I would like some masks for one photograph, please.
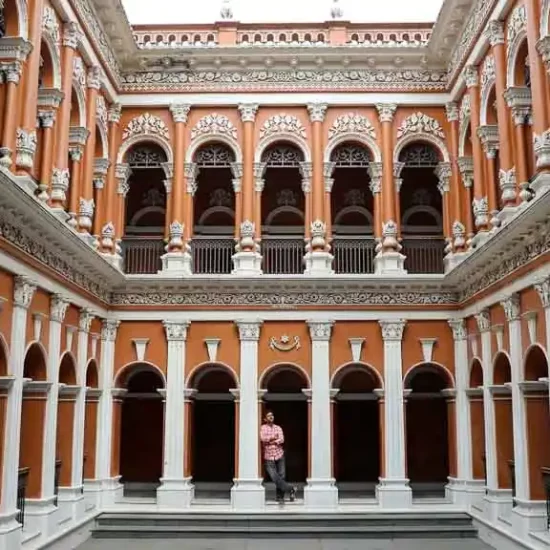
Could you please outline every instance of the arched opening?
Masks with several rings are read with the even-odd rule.
[[[59,385],[57,422],[56,457],[56,475],[59,486],[66,487],[72,486],[72,476],[73,466],[72,462],[73,454],[73,441],[75,408],[77,396],[80,388],[76,386],[76,366],[74,358],[71,353],[67,352],[62,357],[59,369]]]
[[[330,160],[334,165],[332,190],[330,195],[331,205],[331,222],[333,237],[334,270],[338,273],[348,273],[357,274],[374,272],[374,262],[375,246],[373,232],[374,197],[370,184],[369,168],[371,160],[371,153],[364,145],[355,143],[342,143],[331,152]]]
[[[474,479],[486,481],[485,452],[485,419],[483,389],[483,369],[481,363],[478,359],[474,359],[470,369],[469,388],[467,392],[469,398],[470,408],[470,426],[472,437],[472,470]]]
[[[204,496],[229,498],[231,485],[235,475],[235,454],[236,422],[234,398],[230,391],[237,388],[235,378],[226,367],[214,364],[202,366],[192,377],[188,386],[196,391],[191,417],[191,472],[197,496]]]
[[[381,389],[380,378],[372,367],[362,364],[353,364],[345,367],[338,372],[333,382],[333,387],[338,390],[333,411],[333,427],[334,473],[341,497],[373,496],[376,484],[381,476],[380,405],[374,390]]]
[[[84,435],[83,470],[83,474],[84,480],[94,479],[95,475],[96,459],[95,452],[97,437],[97,421],[98,405],[101,392],[98,388],[98,384],[99,376],[97,363],[93,358],[89,363],[86,372],[86,397],[85,412]]]
[[[547,356],[540,346],[533,346],[528,351],[525,357],[525,382],[521,384],[525,400],[528,453],[529,488],[529,499],[534,500],[546,500],[546,495],[541,472],[541,468],[550,468],[550,449],[548,443],[550,439],[550,412],[548,396],[548,378],[549,372]]]
[[[303,272],[304,242],[304,225],[307,221],[305,213],[305,196],[303,188],[303,180],[310,179],[309,174],[304,174],[304,154],[296,145],[284,142],[278,142],[267,148],[262,154],[261,161],[265,165],[263,190],[261,196],[261,212],[263,271],[268,274],[297,274]]]
[[[44,427],[46,407],[46,402],[51,383],[47,382],[47,361],[45,352],[39,343],[33,343],[27,350],[24,361],[23,377],[30,380],[25,384],[23,391],[20,442],[20,455],[19,462],[20,468],[28,468],[26,498],[40,498],[42,489],[42,471],[44,455]]]
[[[497,465],[498,487],[502,489],[511,489],[513,485],[513,481],[510,467],[514,458],[513,429],[512,397],[510,387],[506,385],[511,383],[511,366],[507,355],[503,353],[499,353],[495,358],[493,366],[494,386],[492,387],[495,415]]]
[[[450,471],[450,457],[449,448],[452,443],[450,439],[448,403],[444,390],[452,388],[452,383],[448,374],[441,366],[428,363],[413,368],[405,377],[404,388],[411,391],[406,401],[406,431],[408,476],[415,496],[443,495]]]
[[[194,236],[192,242],[193,262],[194,272],[198,274],[229,274],[232,270],[232,257],[234,252],[235,220],[235,193],[233,185],[235,156],[233,150],[223,143],[212,142],[201,147],[196,151],[193,161],[198,168],[197,183],[194,198]]]
[[[2,9],[0,7],[0,38],[5,37],[15,37],[20,36],[23,30],[19,28],[19,21],[22,14],[19,13],[19,7],[16,0],[4,0]]]
[[[293,365],[278,365],[267,372],[262,381],[261,388],[267,390],[264,396],[262,407],[262,421],[268,411],[273,412],[276,424],[282,427],[285,440],[284,445],[287,481],[299,487],[303,487],[309,471],[309,454],[308,403],[303,391],[308,388],[308,382],[302,371]],[[275,500],[275,488],[264,472],[268,498]]]
[[[439,188],[439,181],[435,171],[440,162],[439,153],[431,143],[417,142],[407,146],[400,152],[399,157],[401,172],[398,176],[402,182],[399,194],[399,200],[401,216],[402,252],[406,257],[405,268],[410,273],[444,273],[443,263],[445,244],[444,236],[442,194]]]
[[[148,364],[136,364],[126,368],[123,378],[119,382],[126,391],[122,399],[120,415],[120,473],[125,496],[154,496],[162,475],[163,457],[164,413],[163,399],[159,392],[164,386],[164,382],[158,371]],[[116,418],[116,410],[112,415]],[[117,408],[117,401],[113,407]]]
[[[165,169],[167,158],[164,149],[154,142],[141,142],[131,147],[126,153],[125,162],[129,165],[131,172],[128,181],[128,190],[125,201],[125,228],[122,243],[125,269],[126,273],[134,273],[138,274],[157,273],[161,268],[161,257],[164,251],[164,241],[166,226],[166,205],[167,201],[166,186],[167,175]]]

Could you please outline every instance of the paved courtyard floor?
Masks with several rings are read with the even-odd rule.
[[[333,539],[329,540],[309,539],[292,540],[288,539],[241,539],[223,540],[215,539],[211,540],[177,539],[153,539],[141,540],[133,539],[101,540],[91,539],[78,548],[78,550],[492,550],[491,547],[478,540],[464,539],[435,540],[415,539],[394,540],[350,539]]]

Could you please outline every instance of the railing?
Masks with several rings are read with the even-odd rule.
[[[334,257],[333,266],[335,272],[339,274],[363,274],[374,273],[375,242],[373,238],[362,236],[357,237],[335,237],[332,244],[332,253]]]
[[[268,237],[262,238],[261,248],[263,259],[263,272],[266,274],[299,274],[304,272],[303,259],[305,252],[305,245],[303,237],[282,237]]]
[[[543,467],[541,470],[546,497],[547,522],[547,529],[550,529],[550,468]]]
[[[54,485],[54,503],[53,501],[54,506],[58,506],[58,499],[60,480],[61,471],[62,465],[62,461],[60,460],[56,460],[55,466]]]
[[[444,256],[445,243],[443,238],[429,237],[404,237],[402,243],[402,249],[401,253],[406,255],[405,268],[409,274],[440,274],[444,273],[444,264],[443,260]]]
[[[17,507],[18,511],[16,519],[23,527],[25,516],[25,507],[26,491],[30,468],[20,468],[18,472],[17,500]]]
[[[164,242],[162,237],[124,237],[122,243],[125,271],[128,274],[154,274],[161,269],[161,257],[164,253]]]
[[[235,242],[233,237],[225,237],[196,237],[192,240],[191,244],[193,260],[193,272],[196,274],[230,274],[232,271],[232,257],[235,251]]]

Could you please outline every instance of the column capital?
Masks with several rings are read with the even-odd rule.
[[[80,30],[76,22],[72,21],[65,23],[63,31],[63,46],[71,48],[76,49],[80,40],[81,36]]]
[[[332,330],[334,324],[334,320],[308,320],[306,322],[309,328],[310,333],[310,337],[312,341],[330,341]]]
[[[26,276],[15,276],[14,297],[14,305],[22,308],[27,309],[30,305],[35,292],[37,287],[36,283]]]
[[[310,120],[312,123],[319,122],[324,122],[327,110],[328,110],[328,105],[323,103],[311,103],[307,105],[307,109],[309,114]]]
[[[436,168],[435,168],[434,172],[439,181],[438,188],[442,195],[450,190],[450,180],[452,176],[452,166],[450,162],[440,162]]]
[[[174,123],[181,123],[186,124],[187,122],[189,113],[191,108],[191,104],[184,104],[174,103],[170,105],[170,111],[172,115]]]
[[[311,192],[311,183],[313,175],[313,164],[309,162],[300,162],[300,167],[299,167],[302,178],[302,189],[305,194]]]
[[[164,171],[166,178],[169,179],[173,178],[173,163],[171,162],[163,162],[162,165],[161,165]]]
[[[69,305],[69,301],[61,295],[57,294],[52,296],[50,306],[50,320],[61,324],[64,320]]]
[[[102,73],[100,67],[95,65],[88,70],[87,77],[87,87],[99,90],[101,87],[101,81]]]
[[[181,321],[179,320],[166,320],[162,322],[166,332],[167,341],[182,341],[180,342],[186,341],[187,337],[187,330],[189,326],[190,322],[186,320]]]
[[[80,144],[73,144],[69,145],[69,155],[72,161],[75,162],[81,162],[83,157],[84,151],[84,146]]]
[[[544,308],[550,308],[550,277],[538,283],[537,282],[534,286],[540,297],[542,304]]]
[[[509,322],[516,321],[520,319],[521,311],[521,305],[520,298],[519,294],[515,293],[501,302],[501,306],[503,307],[505,314],[506,320]]]
[[[118,103],[113,103],[108,110],[108,121],[114,124],[118,124],[120,122],[121,116],[122,108],[121,104],[117,102]]]
[[[478,67],[474,65],[467,65],[464,70],[464,77],[466,85],[468,89],[479,86],[479,76]]]
[[[403,319],[399,319],[395,320],[380,320],[379,322],[382,332],[382,336],[384,341],[402,341],[404,331],[407,321]]]
[[[55,110],[38,110],[37,117],[42,128],[51,128],[54,126],[56,118],[56,114]]]
[[[380,122],[382,123],[386,122],[391,123],[393,120],[395,113],[397,109],[397,104],[384,103],[380,103],[375,105],[378,112]]]
[[[457,103],[455,102],[449,102],[445,105],[447,121],[448,120],[450,122],[454,122],[459,120],[459,107]]]
[[[371,180],[369,185],[372,193],[374,195],[381,192],[381,188],[383,173],[383,163],[379,162],[372,162],[374,163],[369,163],[368,170],[369,175]]]
[[[88,333],[90,332],[91,324],[95,316],[91,310],[87,308],[81,308],[79,316],[79,331],[83,332]]]
[[[448,321],[448,323],[451,328],[453,333],[453,337],[455,341],[465,341],[467,338],[467,333],[466,324],[464,319],[457,318],[453,318]]]
[[[253,341],[258,342],[260,335],[260,331],[263,321],[261,320],[236,320],[235,323],[238,328],[240,341]]]
[[[492,20],[488,22],[486,30],[486,34],[489,40],[491,47],[499,45],[504,44],[504,23],[499,20]]]
[[[475,318],[480,332],[483,333],[490,331],[491,327],[491,322],[490,315],[488,310],[484,310],[475,316]]]
[[[5,74],[7,82],[19,83],[20,79],[22,75],[23,66],[20,61],[14,61],[7,64],[3,64],[2,68]]]
[[[237,107],[240,114],[241,120],[243,123],[250,122],[254,123],[256,118],[257,113],[259,108],[259,104],[241,104]]]
[[[464,188],[471,188],[473,184],[474,170],[473,157],[460,157],[458,160],[458,166],[462,177]]]
[[[104,319],[102,323],[101,334],[101,340],[104,341],[114,342],[116,338],[117,330],[120,324],[120,321],[113,319]]]

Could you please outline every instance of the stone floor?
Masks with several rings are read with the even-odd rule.
[[[78,548],[78,550],[492,550],[490,547],[478,540],[462,540],[458,539],[438,540],[411,539],[401,540],[355,540],[351,539],[343,540],[333,539],[329,540],[309,539],[298,540],[264,539],[205,540],[183,539],[161,540],[156,539],[142,540],[133,539],[103,540],[91,539]]]

